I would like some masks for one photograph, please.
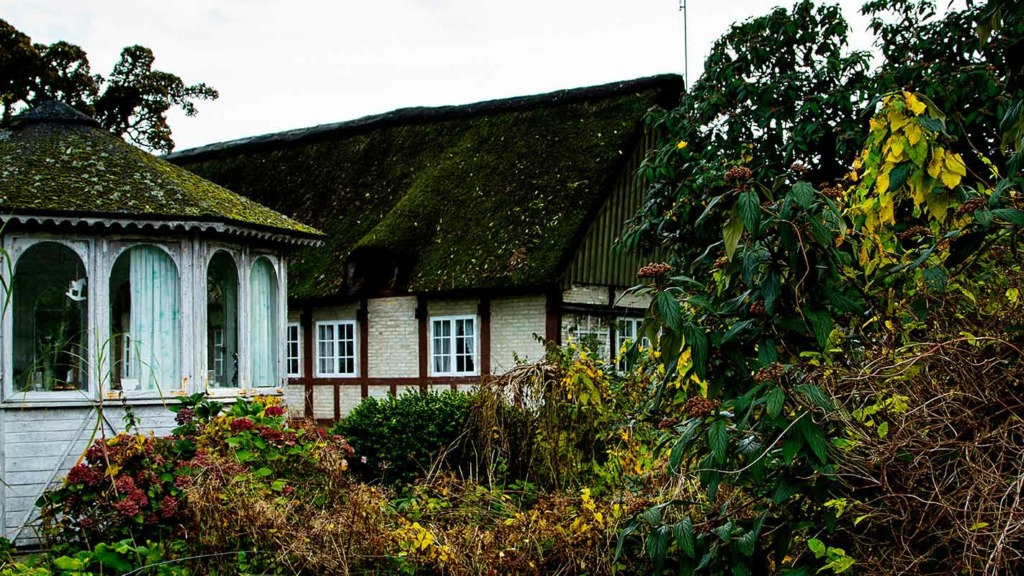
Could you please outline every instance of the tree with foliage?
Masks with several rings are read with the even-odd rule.
[[[914,499],[885,491],[886,483],[904,479],[907,490],[922,490],[920,478],[955,469],[956,453],[910,473],[921,446],[905,403],[956,374],[967,390],[978,376],[937,362],[921,377],[904,367],[930,361],[918,352],[919,341],[941,346],[986,346],[991,358],[1004,359],[1022,343],[993,320],[1016,305],[1022,268],[1016,254],[1024,215],[1019,175],[1009,160],[1019,153],[1019,56],[1013,50],[1024,36],[1018,12],[1009,1],[992,21],[992,7],[951,11],[937,19],[934,1],[880,0],[866,5],[884,62],[870,71],[865,54],[844,52],[847,28],[838,10],[806,1],[736,25],[714,45],[701,77],[675,110],[653,112],[650,122],[664,137],[640,170],[649,187],[643,207],[624,235],[625,247],[660,246],[671,254],[671,264],[648,266],[639,274],[653,300],[641,335],[656,341],[668,369],[660,387],[680,370],[702,392],[688,403],[689,414],[666,438],[671,472],[699,482],[717,512],[698,516],[687,499],[655,503],[623,532],[625,538],[643,534],[647,553],[684,573],[721,574],[843,572],[858,562],[870,567],[896,562],[905,573],[1010,570],[1021,560],[1001,550],[1024,539],[994,502],[1000,532],[977,533],[990,524],[948,515],[958,506],[917,507],[918,501],[978,501],[975,492],[938,492]],[[1013,485],[1024,474],[1011,456],[990,467],[994,485]],[[937,535],[912,520],[940,515],[963,532]],[[936,444],[961,442],[954,426],[934,425]],[[998,360],[991,373],[1019,379],[1019,362]],[[980,43],[974,27],[980,20],[999,33]],[[892,453],[881,478],[869,454]],[[840,517],[858,508],[860,526]],[[983,445],[963,448],[988,458]],[[973,414],[984,422],[988,407]],[[857,500],[860,489],[872,502]]]
[[[81,47],[62,41],[48,45],[31,43],[30,38],[0,18],[0,126],[7,124],[18,110],[41,100],[53,99],[61,101],[98,120],[102,126],[138,146],[160,152],[170,152],[174,146],[166,113],[173,107],[180,108],[188,117],[196,114],[196,101],[217,99],[217,91],[203,83],[187,85],[177,75],[153,69],[154,55],[148,47],[136,46],[125,47],[108,78],[92,73],[86,53]]]

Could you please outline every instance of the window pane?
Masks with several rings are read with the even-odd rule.
[[[278,302],[279,298],[276,274],[270,261],[266,258],[256,258],[250,272],[250,348],[251,386],[256,387],[268,387],[277,386],[281,383],[278,376],[279,338]]]
[[[18,259],[12,287],[14,388],[19,391],[83,390],[88,388],[87,382],[89,357],[87,346],[88,295],[85,268],[77,254],[67,246],[47,241],[31,247]]]
[[[136,246],[120,255],[111,271],[110,286],[112,388],[128,391],[165,391],[179,388],[181,384],[181,334],[179,277],[175,263],[163,250],[153,246]]]
[[[207,273],[207,311],[208,369],[212,368],[214,377],[209,379],[209,387],[238,387],[237,347],[238,335],[238,277],[235,262],[229,254],[223,251],[218,251],[211,260]]]

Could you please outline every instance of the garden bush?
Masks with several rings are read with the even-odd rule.
[[[470,402],[466,394],[453,391],[422,393],[415,391],[408,391],[398,397],[366,398],[349,415],[334,426],[333,432],[346,438],[354,449],[358,459],[352,469],[358,476],[367,481],[396,485],[423,477],[438,463],[456,468],[462,464],[462,455],[457,446],[459,438],[465,431]]]

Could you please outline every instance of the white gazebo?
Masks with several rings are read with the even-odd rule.
[[[318,242],[319,232],[131,146],[104,130],[92,119],[63,104],[48,102],[18,116],[8,131],[0,131],[0,218],[3,222],[0,276],[4,288],[0,335],[0,471],[4,484],[0,507],[0,535],[23,542],[33,539],[34,502],[48,484],[59,480],[93,438],[119,432],[126,406],[139,418],[141,429],[165,434],[175,423],[167,407],[177,397],[203,391],[224,401],[257,394],[281,394],[285,383],[283,360],[287,311],[287,253],[298,246]]]

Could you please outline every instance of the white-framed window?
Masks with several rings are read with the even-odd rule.
[[[62,243],[47,241],[32,245],[17,260],[11,285],[12,332],[13,382],[15,392],[86,391],[89,387],[88,315],[89,311],[87,273],[82,259],[72,248]]]
[[[302,377],[302,331],[299,323],[288,323],[286,329],[286,372],[288,377]]]
[[[566,316],[563,321],[563,340],[567,337],[568,341],[583,349],[589,351],[591,357],[608,361],[610,357],[609,346],[609,325],[605,318],[594,315],[582,314]]]
[[[182,308],[178,269],[172,257],[164,250],[154,245],[140,244],[131,247],[118,256],[110,272],[109,306],[111,334],[110,345],[112,366],[111,389],[127,393],[166,393],[180,388],[182,381]]]
[[[217,250],[210,260],[207,269],[207,386],[211,388],[239,388],[238,362],[239,282],[236,262],[230,254],[223,250]]]
[[[356,323],[353,319],[344,321],[325,321],[317,322],[315,326],[316,334],[316,377],[353,377],[358,376],[356,333]]]
[[[478,375],[478,354],[475,316],[448,316],[446,317],[433,317],[430,321],[430,372],[432,376]]]
[[[623,318],[619,318],[617,324],[615,353],[618,360],[616,366],[619,371],[626,371],[628,368],[625,356],[625,351],[635,340],[644,322],[644,318],[628,317]],[[648,348],[652,345],[648,338],[644,337],[641,343],[641,347]]]
[[[249,287],[249,366],[250,372],[249,379],[251,388],[280,386],[280,328],[278,311],[279,307],[279,288],[275,264],[264,255],[256,258],[250,268]]]

